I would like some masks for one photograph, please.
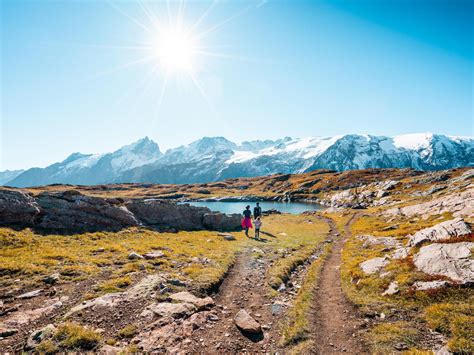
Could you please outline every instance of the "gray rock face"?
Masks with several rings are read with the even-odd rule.
[[[188,204],[175,204],[170,202],[154,199],[147,199],[145,200],[131,200],[126,205],[129,210],[140,220],[149,225],[165,227],[172,227],[181,230],[196,230],[203,229],[202,221],[205,214],[210,212],[209,208],[201,207],[195,207]]]
[[[64,230],[88,230],[113,229],[119,229],[128,226],[135,226],[139,224],[137,220],[132,213],[122,206],[118,205],[115,200],[109,200],[96,197],[86,196],[77,191],[72,190],[63,192],[43,193],[36,198],[38,204],[44,212],[42,219],[38,226],[45,229]]]
[[[426,241],[440,241],[447,240],[454,237],[460,237],[471,233],[471,229],[469,225],[461,218],[455,218],[455,219],[446,221],[438,224],[432,227],[423,229],[410,236],[409,243],[410,246],[415,246],[420,244]]]
[[[233,231],[241,228],[241,216],[238,214],[226,214],[213,212],[204,214],[203,219],[203,224],[204,228],[212,230]]]
[[[9,225],[13,224],[24,225],[31,225],[35,217],[41,212],[40,208],[34,199],[34,198],[20,191],[4,190],[0,190],[0,225]]]
[[[427,246],[423,246],[413,259],[415,266],[421,271],[430,275],[440,275],[445,276],[460,284],[470,283],[474,282],[474,259],[472,259],[472,250],[474,247],[474,243],[470,242],[461,242],[459,243],[443,244],[437,243],[431,244]]]
[[[408,217],[412,217],[417,215],[422,216],[423,219],[426,219],[433,215],[440,215],[447,212],[452,213],[454,217],[466,217],[474,215],[474,188],[469,188],[471,189],[458,193],[454,193],[450,195],[434,199],[430,201],[418,204],[397,208],[388,209],[385,213],[388,216],[400,215]]]
[[[223,231],[230,231],[239,229],[241,220],[238,214],[228,215],[216,212],[211,212],[208,208],[198,207],[155,199],[142,199],[130,200],[126,202],[120,199],[107,199],[83,195],[79,191],[72,190],[57,192],[43,192],[34,198],[20,191],[0,189],[0,225],[29,227],[33,227],[61,232],[70,232],[108,230],[116,230],[132,226],[145,225],[180,230],[200,230],[207,229]]]
[[[387,257],[377,257],[365,261],[363,262],[359,265],[363,272],[368,275],[373,274],[378,272],[385,266],[389,263],[389,261]]]
[[[447,281],[441,280],[443,281],[437,280],[433,281],[419,281],[414,283],[413,286],[415,290],[419,291],[423,291],[437,289],[445,287],[449,284]]]

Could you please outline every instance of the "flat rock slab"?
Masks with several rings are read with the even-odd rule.
[[[142,256],[146,259],[151,260],[164,257],[166,255],[162,252],[158,251],[156,252],[152,252],[146,253]]]
[[[413,260],[416,267],[421,271],[430,275],[440,275],[448,277],[458,283],[463,284],[474,282],[474,261],[471,250],[474,248],[474,242],[462,242],[446,244],[436,243],[421,247],[419,252],[414,256]]]
[[[43,290],[41,289],[37,289],[39,290],[34,290],[20,295],[15,298],[19,299],[27,299],[36,297],[42,294]]]
[[[142,315],[146,315],[150,311],[154,314],[163,317],[181,318],[190,316],[197,311],[197,307],[190,303],[178,303],[162,302],[160,303],[155,303],[148,306],[142,314]]]
[[[445,287],[449,285],[450,284],[446,281],[442,280],[439,280],[435,281],[419,281],[414,283],[413,286],[415,290],[419,291],[423,291],[437,289]]]
[[[234,321],[237,327],[243,331],[250,333],[255,334],[261,333],[262,331],[260,324],[253,318],[243,309],[241,309],[236,315],[234,319]]]
[[[199,309],[203,309],[207,307],[211,307],[214,306],[214,302],[212,298],[211,297],[207,297],[201,298],[195,296],[189,292],[185,291],[181,292],[180,292],[170,295],[171,300],[179,302],[189,303],[194,305],[195,306]]]
[[[385,266],[389,263],[389,261],[387,257],[376,257],[363,262],[359,265],[363,272],[368,275],[377,273],[378,272]]]
[[[472,231],[469,225],[461,218],[456,218],[451,220],[445,221],[436,225],[432,227],[423,229],[417,232],[413,235],[409,237],[409,246],[416,246],[426,241],[430,241],[434,242],[448,240],[457,237],[461,237],[470,234]]]

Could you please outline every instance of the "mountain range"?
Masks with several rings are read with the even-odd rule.
[[[448,136],[429,133],[400,135],[392,137],[354,134],[326,137],[291,138],[287,137],[278,140],[248,141],[237,144],[222,137],[205,137],[190,144],[167,150],[164,154],[160,150],[158,144],[146,137],[111,153],[101,154],[89,154],[73,153],[63,161],[43,168],[33,168],[26,170],[0,172],[0,185],[23,187],[46,185],[56,183],[87,185],[113,183],[190,183],[215,181],[231,178],[267,175],[277,173],[299,173],[319,169],[329,169],[339,171],[370,168],[411,168],[421,170],[438,170],[466,166],[474,166],[474,138]]]

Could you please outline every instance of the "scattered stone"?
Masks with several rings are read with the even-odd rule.
[[[284,283],[281,283],[277,290],[279,292],[284,292],[286,289],[286,287]]]
[[[160,251],[155,251],[157,252],[149,252],[144,254],[143,257],[146,259],[151,260],[164,257],[165,255],[164,253]]]
[[[414,289],[418,291],[422,291],[436,289],[442,288],[447,286],[450,284],[446,281],[442,280],[437,280],[435,281],[419,281],[414,283],[413,285]]]
[[[218,236],[220,236],[224,238],[225,240],[232,241],[237,239],[231,234],[227,233],[218,233]]]
[[[277,234],[283,236],[288,236],[288,234],[284,232],[280,232],[280,233]]]
[[[27,350],[32,350],[36,348],[43,340],[50,338],[55,334],[56,328],[53,324],[48,324],[48,325],[31,333],[27,340],[26,349]]]
[[[47,284],[49,285],[53,285],[57,283],[60,279],[60,275],[59,273],[55,273],[48,276],[44,277],[42,281]]]
[[[253,318],[243,309],[241,309],[236,315],[234,319],[234,321],[238,328],[246,332],[256,334],[261,333],[262,330],[260,324]]]
[[[131,252],[128,256],[128,259],[131,260],[136,260],[143,259],[145,258],[141,255],[135,252]]]
[[[281,302],[277,301],[272,304],[271,309],[272,315],[278,315],[282,313],[285,305]]]
[[[398,283],[397,281],[392,281],[394,282],[391,282],[387,289],[382,293],[383,296],[388,295],[393,295],[399,292]]]
[[[359,264],[360,267],[364,273],[369,275],[372,274],[379,272],[382,268],[388,264],[389,262],[387,257],[376,257],[363,262]]]
[[[413,235],[409,237],[409,246],[416,246],[426,241],[432,241],[434,242],[448,240],[455,237],[461,237],[469,234],[472,232],[470,226],[461,218],[456,218],[451,220],[445,221],[436,225],[432,227],[423,229],[417,232]]]
[[[42,294],[43,290],[41,289],[36,289],[38,290],[31,291],[20,295],[15,298],[19,299],[28,299],[36,297]]]
[[[179,292],[169,296],[171,300],[175,301],[188,303],[192,304],[198,308],[199,309],[203,309],[214,306],[214,302],[212,298],[211,297],[199,298],[195,296],[189,292],[185,291],[181,292]]]
[[[461,284],[471,283],[474,282],[474,261],[471,250],[474,248],[474,242],[462,242],[458,243],[443,244],[436,243],[421,247],[419,252],[414,256],[413,260],[416,267],[423,272],[430,275],[443,275]]]

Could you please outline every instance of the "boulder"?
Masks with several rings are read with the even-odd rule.
[[[203,309],[205,308],[214,306],[214,302],[212,298],[210,297],[199,298],[190,293],[186,291],[182,291],[184,292],[180,292],[170,295],[171,300],[179,302],[189,303],[194,305],[195,306],[199,309]]]
[[[378,272],[385,266],[389,263],[389,261],[388,257],[384,256],[385,257],[378,257],[367,260],[363,262],[359,265],[363,272],[368,275],[373,274]]]
[[[474,282],[474,261],[471,250],[474,248],[474,242],[462,242],[456,243],[444,244],[436,243],[421,247],[418,253],[414,256],[413,260],[416,267],[421,271],[430,275],[440,275],[445,276],[461,284],[465,284]]]
[[[260,324],[253,318],[243,309],[241,309],[236,315],[234,318],[235,323],[238,328],[245,332],[256,334],[261,333],[262,331]]]
[[[124,207],[102,198],[83,195],[80,192],[73,190],[57,192],[43,192],[37,196],[36,201],[42,210],[41,219],[37,226],[46,229],[64,231],[93,231],[107,229],[116,230],[130,226],[136,226],[139,224],[133,214]]]
[[[418,291],[423,291],[437,289],[445,287],[449,285],[448,281],[442,280],[438,280],[434,281],[420,281],[416,282],[413,284],[413,288]]]
[[[35,217],[36,217],[40,214],[41,210],[33,197],[21,191],[13,190],[0,189],[0,225],[14,225],[29,226],[33,225]]]
[[[205,229],[225,231],[233,231],[241,229],[241,221],[242,219],[240,214],[227,214],[214,212],[204,214],[202,223]]]
[[[470,226],[461,218],[456,218],[451,220],[445,221],[436,225],[432,227],[423,229],[417,232],[413,235],[409,237],[409,246],[416,246],[426,241],[439,241],[448,240],[452,238],[459,237],[470,234],[472,232]]]

